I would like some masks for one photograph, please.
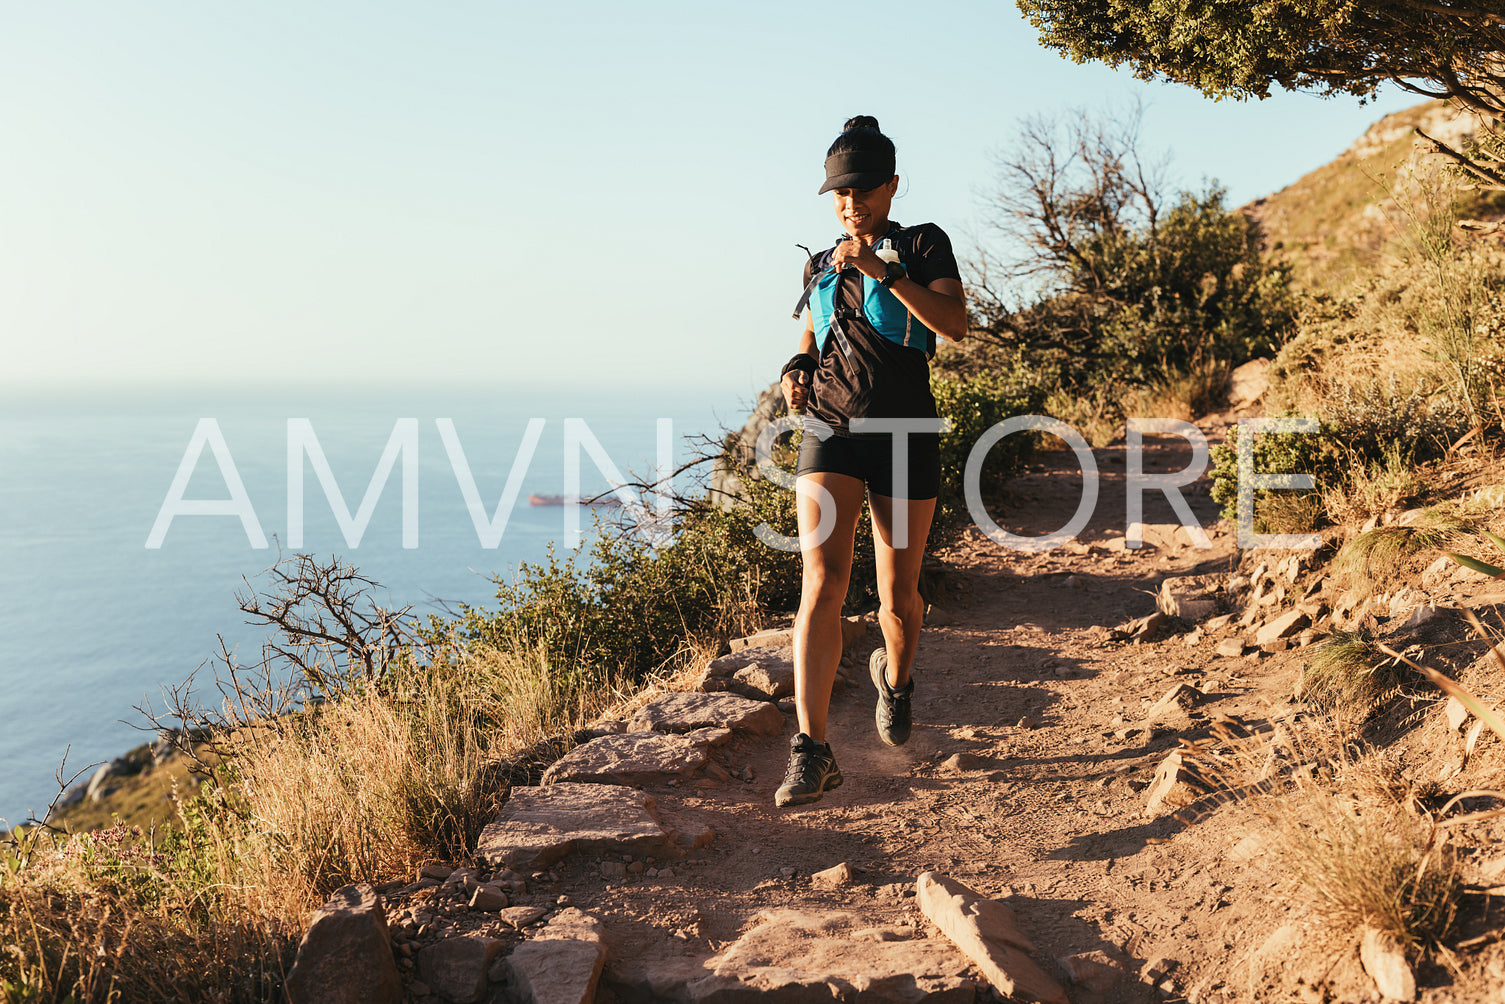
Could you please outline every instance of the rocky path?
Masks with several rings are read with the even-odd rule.
[[[1314,604],[1268,628],[1304,599],[1298,576],[1268,572],[1239,600],[1252,614],[1188,630],[1232,598],[1219,594],[1239,572],[1239,555],[1201,480],[1186,494],[1213,547],[1194,548],[1164,498],[1146,496],[1146,547],[1125,546],[1124,448],[1097,450],[1103,488],[1093,520],[1076,541],[1043,555],[1004,550],[973,528],[943,550],[929,584],[934,601],[916,663],[915,733],[903,749],[877,740],[865,659],[878,633],[854,620],[828,734],[846,782],[812,806],[774,808],[793,729],[786,650],[776,632],[716,661],[697,694],[664,695],[557,762],[539,789],[515,789],[503,816],[482,836],[474,869],[435,871],[409,887],[384,889],[396,964],[385,999],[424,1001],[975,1001],[1003,999],[1089,1002],[1250,1000],[1313,939],[1283,927],[1288,906],[1264,894],[1278,878],[1247,836],[1248,815],[1236,804],[1201,813],[1193,826],[1175,817],[1193,794],[1180,787],[1172,751],[1222,720],[1257,726],[1286,713],[1304,624],[1327,614]],[[1047,452],[991,509],[1010,533],[1040,535],[1061,527],[1076,508],[1082,481],[1071,453]],[[1164,580],[1205,575],[1175,600],[1208,605],[1179,621],[1152,618]],[[1176,472],[1190,460],[1184,439],[1147,439],[1146,471]],[[306,943],[299,967],[313,974],[319,952]]]

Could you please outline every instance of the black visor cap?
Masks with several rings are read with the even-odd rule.
[[[895,176],[895,163],[892,156],[876,151],[849,151],[828,156],[825,161],[826,181],[817,194],[822,194],[840,188],[849,188],[864,190],[875,188],[888,182]]]

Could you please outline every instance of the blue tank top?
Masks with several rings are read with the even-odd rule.
[[[857,273],[862,285],[861,308],[837,307],[836,300],[843,274],[828,268],[834,247],[816,259],[817,274],[809,296],[812,324],[818,346],[824,355],[828,339],[834,337],[844,353],[851,355],[851,350],[844,328],[844,322],[860,318],[877,333],[894,344],[918,349],[930,357],[935,353],[936,337],[889,289],[882,287],[879,281]],[[875,246],[875,250],[888,246],[898,253],[900,264],[907,264],[909,242],[903,229],[895,225]]]

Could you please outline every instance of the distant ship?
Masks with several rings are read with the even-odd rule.
[[[570,504],[603,507],[613,507],[622,505],[621,500],[614,495],[609,495],[593,498],[582,498],[578,496],[549,495],[529,494],[529,501],[532,506],[561,506]]]

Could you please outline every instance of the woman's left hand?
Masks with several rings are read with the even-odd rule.
[[[881,279],[886,273],[886,264],[862,239],[850,238],[837,242],[831,261],[833,266],[839,270],[850,267],[873,279]]]

